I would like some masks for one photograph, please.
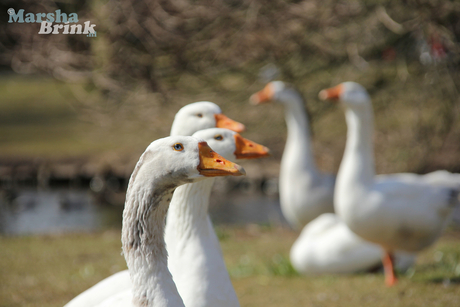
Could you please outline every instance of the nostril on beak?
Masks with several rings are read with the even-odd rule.
[[[218,163],[223,164],[225,164],[222,160],[218,159],[214,160]]]

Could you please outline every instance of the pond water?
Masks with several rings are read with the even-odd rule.
[[[121,228],[121,223],[124,197],[124,193],[116,193],[102,196],[94,193],[90,190],[80,189],[58,188],[42,190],[35,188],[22,188],[13,190],[3,190],[0,197],[0,234],[15,235],[40,234],[47,234],[67,232],[84,232],[114,228]],[[240,191],[239,193],[232,193],[233,197],[212,196],[210,202],[210,214],[214,224],[246,224],[250,223],[267,224],[281,224],[286,223],[281,213],[277,197],[269,197],[261,193],[257,193]],[[107,198],[110,198],[112,204],[108,204]]]
[[[50,234],[69,232],[85,232],[101,230],[112,228],[121,228],[122,214],[125,193],[111,193],[101,194],[95,193],[88,189],[66,188],[55,188],[43,190],[35,188],[19,188],[19,189],[0,190],[0,234],[13,235]],[[210,201],[210,215],[214,224],[248,224],[252,223],[270,225],[288,225],[282,215],[277,194],[268,195],[261,192],[245,188],[240,188],[232,191],[232,193],[221,192],[212,194]],[[460,207],[457,207],[454,213],[453,222],[458,225],[460,224]]]

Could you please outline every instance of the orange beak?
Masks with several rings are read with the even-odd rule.
[[[237,132],[242,132],[245,130],[245,126],[241,123],[235,121],[222,114],[215,114],[216,123],[216,127],[219,128],[224,128]]]
[[[215,152],[210,148],[206,142],[200,142],[198,145],[199,149],[200,163],[197,168],[200,174],[207,177],[228,176],[240,176],[246,174],[245,170],[239,165],[229,161],[224,158]]]
[[[274,93],[272,86],[269,82],[262,90],[254,94],[250,97],[250,102],[255,105],[256,105],[268,102],[272,100]]]
[[[337,85],[337,86],[320,91],[319,95],[318,95],[321,100],[329,100],[338,101],[343,90],[343,85],[341,84]]]
[[[237,159],[251,159],[265,157],[270,155],[268,148],[259,144],[244,138],[240,134],[235,134],[234,136],[236,147],[234,154]]]

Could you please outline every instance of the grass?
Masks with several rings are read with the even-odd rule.
[[[389,288],[385,287],[381,273],[340,276],[300,276],[293,271],[288,260],[289,249],[297,236],[296,232],[282,228],[275,228],[256,226],[246,227],[219,227],[218,231],[225,260],[242,307],[243,306],[361,306],[459,306],[460,300],[460,232],[450,230],[434,246],[420,254],[414,267],[401,276],[399,283],[395,287]],[[0,307],[62,306],[76,295],[106,277],[125,268],[125,262],[120,253],[120,233],[117,229],[103,232],[88,234],[71,234],[51,236],[7,237],[0,237],[0,277]]]
[[[0,101],[0,145],[1,155],[20,155],[25,156],[38,155],[56,155],[55,147],[60,149],[61,154],[71,154],[83,146],[84,140],[80,136],[88,132],[89,126],[78,119],[78,115],[72,110],[69,99],[62,94],[63,85],[50,78],[30,78],[15,76],[2,76],[0,87],[2,94]]]
[[[97,112],[81,108],[70,90],[71,85],[60,82],[45,76],[26,76],[10,74],[0,76],[0,90],[2,94],[0,98],[0,158],[22,157],[28,159],[33,160],[39,157],[47,159],[88,156],[97,158],[105,154],[132,154],[138,156],[153,139],[164,136],[169,131],[169,127],[160,132],[153,122],[138,123],[134,120],[119,119],[120,115],[124,110],[115,111],[110,109]],[[113,122],[104,122],[104,116],[111,118]],[[173,117],[171,113],[167,120]]]
[[[200,89],[201,94],[185,95],[172,104],[159,109],[146,102],[142,105],[127,103],[107,115],[113,119],[109,122],[90,120],[81,112],[74,108],[74,102],[67,85],[48,78],[28,77],[7,75],[0,78],[0,158],[22,156],[30,159],[89,156],[128,154],[133,156],[134,163],[149,141],[168,134],[173,115],[180,106],[193,101],[210,100],[219,104],[228,116],[246,124],[248,130],[244,136],[272,148],[273,156],[268,162],[279,161],[286,135],[282,106],[276,104],[257,108],[246,104],[250,94],[263,86],[257,83],[239,91],[240,84],[235,84],[235,91],[222,95]],[[356,306],[360,305],[381,306],[460,306],[460,231],[447,233],[435,246],[421,253],[414,268],[410,269],[393,289],[384,287],[382,274],[361,274],[346,276],[299,276],[289,263],[289,249],[297,236],[296,232],[278,228],[253,226],[242,228],[217,228],[228,269],[242,306]],[[62,306],[76,295],[106,277],[126,267],[121,255],[119,230],[90,234],[69,234],[56,236],[0,237],[0,307]],[[415,75],[405,83],[392,82],[391,86],[372,92],[376,116],[376,164],[379,172],[396,172],[418,169],[432,160],[438,163],[431,165],[458,170],[457,147],[460,125],[455,121],[450,136],[453,141],[443,147],[442,124],[443,100]],[[336,172],[341,159],[346,129],[341,110],[317,101],[316,97],[319,90],[331,83],[329,75],[298,83],[313,114],[314,147],[320,169]],[[258,167],[258,172],[266,171],[265,162],[250,162]],[[393,79],[393,72],[375,69],[387,74],[386,79]],[[278,167],[273,167],[270,176],[276,178]],[[355,78],[346,78],[361,81],[357,72]]]
[[[23,76],[8,74],[0,77],[0,159],[20,156],[33,161],[40,157],[48,160],[65,157],[90,157],[92,162],[102,167],[118,159],[134,164],[149,142],[157,138],[167,136],[175,114],[180,107],[194,101],[207,100],[217,103],[226,115],[245,124],[247,129],[243,136],[269,147],[273,157],[252,163],[260,163],[259,172],[269,169],[276,176],[286,137],[286,130],[283,106],[275,103],[257,107],[248,104],[248,97],[264,85],[257,83],[239,83],[235,80],[226,84],[235,83],[235,87],[225,93],[201,86],[180,86],[182,92],[171,91],[171,100],[165,104],[153,103],[155,93],[141,94],[114,107],[99,97],[92,103],[77,102],[70,89],[78,86],[38,76]],[[412,172],[428,172],[436,169],[459,170],[458,154],[460,150],[457,140],[460,135],[459,107],[457,103],[452,103],[445,96],[451,80],[447,73],[440,74],[434,84],[426,84],[426,75],[418,66],[411,69],[411,77],[405,82],[399,82],[396,67],[372,62],[367,73],[349,69],[351,75],[339,76],[337,80],[356,80],[368,88],[372,97],[375,114],[375,160],[377,173]],[[340,164],[346,139],[346,126],[342,110],[333,105],[318,100],[317,95],[320,89],[336,84],[331,78],[335,71],[321,73],[317,76],[306,76],[295,84],[306,99],[306,107],[310,110],[313,135],[313,145],[318,167],[323,171],[336,172]],[[188,78],[185,84],[194,84]],[[384,85],[380,85],[379,80],[385,80]]]
[[[111,155],[125,154],[132,155],[134,163],[149,141],[168,134],[173,115],[180,105],[199,100],[211,100],[219,104],[228,116],[246,124],[248,130],[243,136],[269,146],[274,154],[267,162],[279,161],[286,135],[282,106],[276,104],[257,108],[246,104],[250,94],[263,86],[255,83],[241,91],[236,90],[241,85],[235,84],[235,91],[226,96],[207,91],[178,99],[174,104],[162,107],[161,112],[147,101],[141,106],[127,103],[106,116],[114,118],[109,122],[90,120],[81,112],[74,108],[74,102],[67,85],[48,78],[27,77],[7,75],[0,78],[0,158],[21,156],[29,159]],[[434,246],[420,254],[416,265],[401,277],[400,282],[393,288],[385,288],[382,274],[360,274],[345,276],[299,276],[289,263],[289,250],[298,233],[285,229],[255,226],[241,228],[229,227],[217,228],[228,269],[242,306],[393,306],[460,306],[460,230],[449,232]],[[0,307],[62,306],[75,296],[104,278],[126,267],[121,254],[119,230],[105,232],[88,234],[70,234],[55,236],[0,237]],[[457,120],[452,127],[450,149],[439,145],[443,139],[439,123],[443,123],[441,98],[435,95],[425,95],[431,88],[422,86],[415,77],[405,83],[395,82],[383,90],[374,91],[373,95],[376,117],[376,160],[378,172],[396,172],[418,169],[433,158],[442,161],[434,166],[458,169],[457,141],[460,129]],[[341,159],[346,129],[341,110],[317,101],[316,96],[319,90],[331,82],[328,76],[299,83],[310,109],[317,117],[313,117],[314,145],[320,168],[329,171],[336,171]],[[265,162],[251,162],[259,172],[266,171]],[[271,168],[270,177],[277,177],[278,166]],[[447,160],[444,151],[451,154]]]

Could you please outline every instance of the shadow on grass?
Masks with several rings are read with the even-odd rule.
[[[449,285],[452,284],[459,285],[460,283],[460,277],[448,278],[437,277],[435,278],[431,278],[426,280],[426,282],[430,283],[439,284]]]

